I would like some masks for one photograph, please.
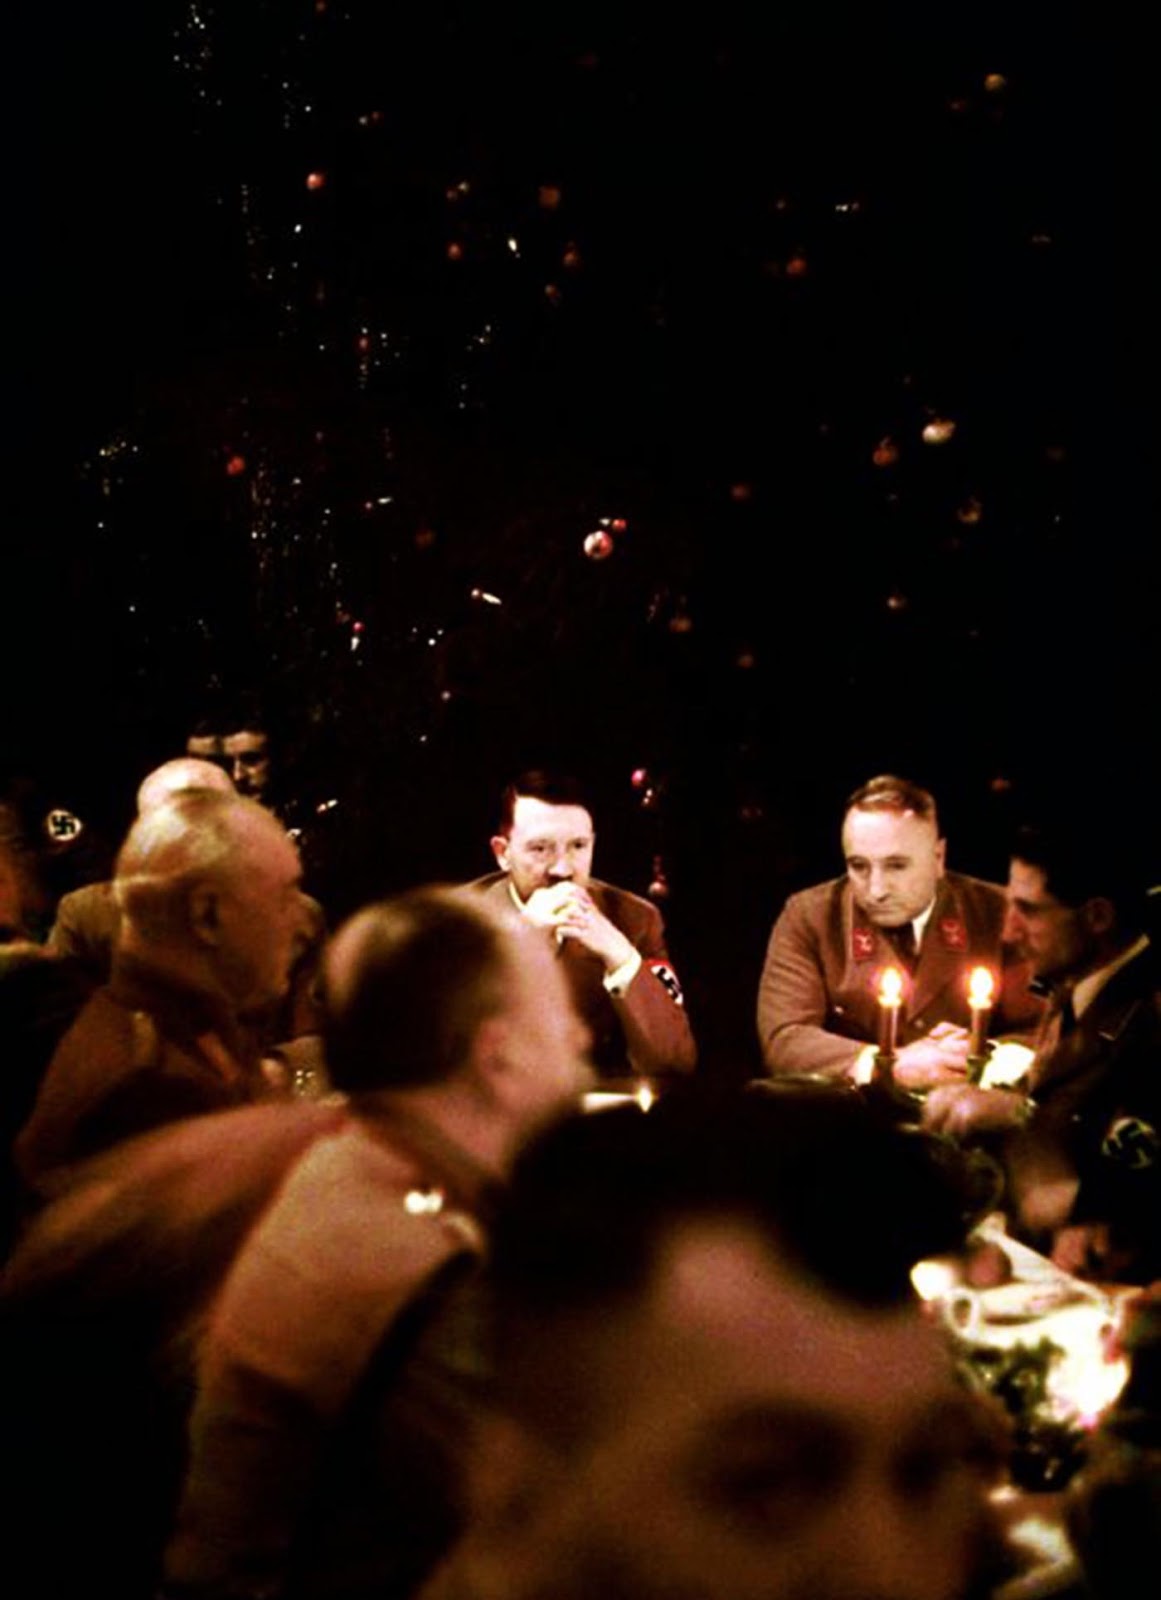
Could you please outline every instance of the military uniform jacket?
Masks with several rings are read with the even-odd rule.
[[[841,1075],[849,1071],[864,1045],[876,1042],[879,1023],[878,982],[885,967],[900,964],[890,940],[857,907],[845,876],[791,895],[772,930],[759,988],[757,1018],[763,1060],[769,1072]],[[950,872],[939,882],[935,903],[924,933],[914,973],[907,982],[898,1030],[899,1046],[926,1035],[940,1021],[969,1026],[968,977],[973,966],[986,965],[1001,982],[988,1033],[993,1037],[1033,1029],[1042,1013],[1042,1002],[1027,992],[1028,970],[1001,941],[1006,896],[1001,886]]]
[[[669,959],[661,915],[652,902],[598,880],[590,880],[587,889],[598,909],[627,937],[642,957],[642,967],[623,995],[615,998],[604,988],[604,963],[575,940],[563,940],[557,949],[577,1012],[591,1031],[591,1058],[601,1077],[614,1078],[636,1073],[648,1075],[690,1071],[696,1063],[696,1048],[678,980]],[[509,887],[509,875],[499,872],[477,881],[472,887],[481,891],[497,909],[518,915]]]

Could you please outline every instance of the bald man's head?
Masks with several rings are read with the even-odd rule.
[[[431,1089],[469,1072],[487,1083],[493,1107],[514,1135],[576,1100],[589,1075],[584,1053],[588,1033],[577,1017],[551,946],[520,920],[501,914],[470,889],[428,885],[363,909],[342,926],[328,949],[324,972],[326,995],[324,1030],[329,1075],[335,1087],[350,1093],[388,1089]]]
[[[170,956],[187,957],[240,1007],[264,1003],[285,992],[296,942],[304,928],[305,902],[299,890],[301,870],[297,849],[273,815],[256,802],[215,790],[191,789],[177,792],[139,816],[120,851],[115,869],[115,889],[131,941],[146,950],[164,948]]]
[[[346,922],[333,939],[325,961],[327,1066],[337,1087],[352,1090],[439,1082],[463,1067],[481,1021],[504,1010],[510,978],[511,953],[505,925],[478,896],[457,888],[430,885],[363,909]]]
[[[138,816],[143,816],[175,794],[189,790],[209,790],[227,794],[235,793],[234,785],[229,775],[222,767],[211,761],[189,756],[184,756],[167,761],[149,773],[142,782],[137,792],[136,802]]]

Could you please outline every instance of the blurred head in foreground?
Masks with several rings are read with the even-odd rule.
[[[942,1339],[917,1308],[908,1276],[917,1257],[954,1247],[963,1232],[960,1201],[921,1137],[876,1123],[855,1095],[830,1088],[707,1098],[704,1090],[673,1091],[645,1114],[633,1105],[572,1120],[537,1141],[521,1161],[493,1242],[495,1377],[492,1403],[480,1432],[474,1525],[431,1591],[442,1600],[622,1600],[951,1600],[972,1593],[992,1464]]]

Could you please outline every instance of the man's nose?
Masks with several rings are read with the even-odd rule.
[[[573,876],[573,870],[571,859],[565,854],[557,854],[548,867],[549,876],[553,879],[559,881],[571,880]]]
[[[1011,944],[1018,943],[1023,933],[1023,923],[1018,913],[1012,906],[1006,906],[1001,932],[1001,938],[1003,942]]]
[[[869,891],[872,899],[878,900],[886,897],[888,888],[886,876],[880,868],[871,867],[869,877]]]
[[[819,1592],[838,1600],[931,1600],[932,1595],[958,1595],[966,1589],[969,1543],[960,1516],[926,1517],[922,1507],[908,1502],[907,1497],[885,1486],[869,1486],[845,1498],[830,1555],[835,1564],[830,1571],[831,1585],[822,1584]]]

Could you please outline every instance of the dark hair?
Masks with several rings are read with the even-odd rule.
[[[346,966],[329,958],[325,966],[323,1035],[328,1075],[337,1090],[354,1092],[432,1084],[450,1077],[464,1064],[482,1020],[499,1012],[505,1003],[509,955],[504,927],[477,897],[462,889],[433,886],[414,890],[358,911],[336,935],[331,950],[345,943],[350,953]]]
[[[503,835],[509,835],[513,826],[516,801],[521,796],[535,798],[552,805],[580,806],[591,812],[591,805],[581,782],[571,774],[540,769],[533,769],[522,773],[504,788],[501,795],[498,830]]]
[[[885,811],[900,815],[910,813],[939,827],[935,799],[929,791],[906,779],[894,775],[884,774],[872,778],[853,792],[847,800],[844,816],[853,809],[869,811]]]
[[[1149,869],[1138,830],[1127,815],[1107,816],[1087,808],[1069,815],[1062,811],[1022,823],[1016,828],[1011,845],[1012,857],[1043,872],[1046,890],[1066,906],[1076,908],[1095,898],[1105,898],[1114,906],[1121,932],[1139,932],[1148,920]]]
[[[918,1259],[959,1247],[972,1223],[965,1179],[934,1138],[883,1120],[848,1086],[795,1084],[769,1092],[682,1084],[667,1091],[646,1114],[634,1104],[572,1118],[536,1140],[521,1157],[494,1229],[490,1276],[496,1317],[498,1400],[543,1425],[571,1426],[568,1417],[584,1407],[573,1394],[559,1406],[550,1393],[568,1357],[538,1375],[537,1348],[593,1325],[644,1289],[665,1239],[684,1220],[719,1215],[751,1224],[778,1251],[832,1294],[859,1305],[882,1308],[905,1303],[911,1294],[910,1269]]]

